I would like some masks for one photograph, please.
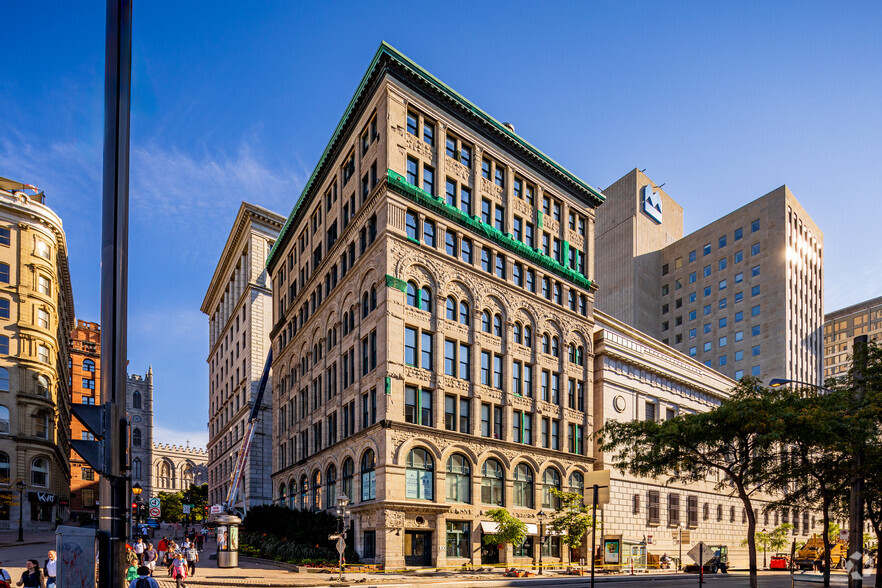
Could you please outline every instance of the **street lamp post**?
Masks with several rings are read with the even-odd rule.
[[[16,484],[20,495],[19,499],[20,511],[19,515],[18,534],[17,542],[23,542],[23,494],[26,487],[26,483],[22,480],[19,480]]]
[[[762,529],[763,537],[764,560],[763,568],[765,569],[767,566],[767,549],[768,537],[767,530],[765,527]]]
[[[338,520],[338,547],[340,571],[340,582],[344,581],[344,569],[343,556],[345,548],[345,544],[346,532],[344,526],[344,519],[347,513],[347,508],[351,500],[344,494],[337,498],[336,512]],[[344,546],[342,550],[339,546],[339,541],[344,541]]]
[[[131,491],[135,498],[134,502],[132,504],[132,512],[130,528],[130,539],[134,541],[134,530],[139,523],[140,507],[140,496],[143,490],[141,486],[137,483],[132,486]]]
[[[543,575],[543,554],[545,531],[545,520],[548,514],[541,510],[537,514],[537,518],[539,521],[539,553],[538,574]]]
[[[678,546],[679,550],[677,571],[679,572],[681,570],[682,562],[682,523],[679,523],[677,527],[678,529]]]

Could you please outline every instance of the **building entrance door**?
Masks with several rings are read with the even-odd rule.
[[[484,535],[482,532],[481,541],[481,564],[499,564],[499,552],[498,545],[490,545],[483,542]]]
[[[432,542],[432,536],[431,532],[415,531],[406,531],[404,553],[405,565],[410,566],[431,566],[432,562],[432,556],[431,552]]]

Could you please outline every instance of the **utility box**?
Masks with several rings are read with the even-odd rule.
[[[238,567],[238,531],[241,520],[240,518],[232,515],[221,515],[215,518],[217,537],[217,564],[219,568],[233,568]]]
[[[57,564],[56,574],[59,587],[95,586],[97,578],[96,568],[97,560],[97,532],[94,528],[59,525],[56,530],[56,542]]]

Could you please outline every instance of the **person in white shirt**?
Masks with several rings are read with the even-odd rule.
[[[57,555],[55,550],[50,550],[48,553],[48,558],[44,564],[44,574],[46,579],[45,588],[56,588]]]
[[[133,546],[133,551],[138,557],[138,561],[139,565],[143,563],[143,554],[145,547],[143,540],[140,536]]]
[[[0,567],[0,580],[4,581],[10,584],[11,586],[12,581],[10,573],[7,570]],[[2,565],[2,561],[0,561],[0,565]]]

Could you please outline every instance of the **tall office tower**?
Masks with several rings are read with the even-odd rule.
[[[0,178],[0,335],[0,530],[17,527],[19,512],[10,513],[10,503],[19,501],[18,481],[24,484],[21,490],[24,529],[53,530],[56,518],[66,519],[70,485],[70,388],[67,382],[71,331],[74,326],[74,307],[65,236],[60,218],[45,204],[45,195],[28,185]]]
[[[824,324],[824,378],[834,378],[843,376],[851,367],[853,351],[853,341],[856,336],[867,335],[869,341],[882,342],[882,297],[878,297],[826,314]]]
[[[264,263],[286,219],[261,207],[243,202],[240,208],[200,309],[209,317],[209,416],[208,469],[209,499],[212,504],[222,503],[226,496],[270,346],[270,331],[272,327],[272,308],[270,282]],[[272,398],[270,381],[259,412],[260,421],[255,433],[241,488],[245,499],[244,506],[238,496],[236,505],[249,507],[271,502],[272,444]]]
[[[382,44],[287,221],[267,262],[273,285],[275,501],[303,509],[333,509],[342,494],[352,500],[349,539],[363,560],[393,566],[532,561],[539,511],[549,512],[558,504],[551,488],[582,492],[592,470],[593,260],[594,216],[604,197],[516,134],[512,125],[500,123],[393,48]],[[484,544],[481,537],[495,529],[485,511],[503,506],[528,523],[529,540],[515,548]],[[546,541],[545,556],[555,562],[572,558],[555,535]]]
[[[677,238],[682,232],[682,210],[666,198],[645,175],[632,171],[607,191],[608,203],[599,211],[600,223],[606,227],[623,226],[598,235],[597,250],[620,261],[625,268],[598,263],[599,300],[598,308],[627,323],[634,320],[634,326],[728,376],[737,379],[749,374],[766,380],[782,377],[819,384],[822,372],[823,272],[823,234],[786,186],[782,186],[686,236]],[[660,243],[655,251],[652,246],[635,247],[632,243]],[[674,238],[671,242],[662,245],[661,232]],[[674,219],[667,218],[672,208]]]
[[[70,365],[71,403],[76,404],[101,405],[100,386],[101,363],[100,358],[100,344],[101,332],[99,323],[77,320],[77,324],[71,333]],[[71,478],[70,487],[70,511],[72,518],[84,523],[98,520],[98,493],[99,475],[72,449],[70,455]],[[77,418],[72,418],[70,424],[70,439],[90,440],[92,436]]]

